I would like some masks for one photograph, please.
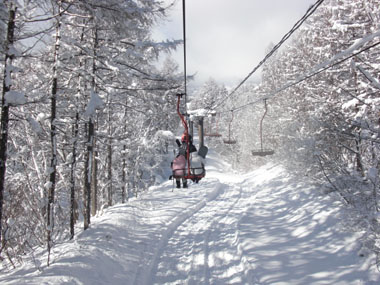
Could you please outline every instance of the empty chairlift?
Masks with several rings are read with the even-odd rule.
[[[267,111],[267,104],[266,99],[264,99],[264,103],[265,111],[263,116],[260,122],[260,144],[261,148],[257,150],[253,150],[252,153],[253,156],[261,156],[261,157],[274,154],[274,150],[270,149],[267,149],[263,148],[263,130],[262,126],[265,115],[266,117]]]
[[[212,125],[211,121],[209,125],[210,131],[210,132],[204,134],[205,136],[212,137],[219,137],[223,136],[218,132],[218,116],[215,120],[215,131],[212,130]],[[212,113],[212,116],[216,116],[215,112],[213,115]]]
[[[236,144],[236,140],[232,139],[231,138],[231,125],[234,117],[233,110],[231,110],[231,119],[229,123],[228,134],[228,139],[224,139],[223,142],[226,144]]]

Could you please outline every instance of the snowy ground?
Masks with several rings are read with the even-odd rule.
[[[244,175],[232,172],[228,164],[216,160],[216,155],[211,153],[207,161],[207,177],[197,185],[191,185],[189,189],[172,189],[172,182],[168,181],[124,205],[118,205],[108,209],[101,216],[94,218],[90,229],[77,235],[74,241],[54,246],[51,267],[45,267],[46,259],[37,267],[40,256],[36,256],[36,262],[27,262],[12,274],[0,273],[0,284],[233,284],[380,284],[380,275],[372,265],[373,257],[359,257],[358,234],[345,232],[339,224],[340,204],[332,202],[306,181],[290,176],[279,165],[268,165]]]

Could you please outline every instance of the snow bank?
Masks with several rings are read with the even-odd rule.
[[[33,131],[37,134],[42,134],[43,132],[43,131],[40,125],[34,118],[30,117],[28,117],[27,120]]]
[[[311,185],[307,179],[291,176],[279,165],[266,165],[250,173],[236,173],[210,150],[208,161],[207,177],[198,184],[190,184],[190,189],[173,189],[170,181],[153,187],[138,198],[131,199],[127,204],[114,206],[105,210],[103,215],[92,219],[91,228],[83,232],[76,227],[77,234],[74,240],[53,246],[51,267],[46,267],[46,252],[38,252],[13,273],[0,272],[0,284],[142,284],[328,284],[380,284],[380,275],[373,266],[375,260],[371,255],[360,256],[358,252],[360,233],[346,232],[340,222],[341,214],[340,204],[330,200],[328,196],[322,196],[316,187]],[[367,175],[371,177],[377,174],[372,172]]]
[[[189,110],[188,113],[190,115],[190,119],[193,120],[198,117],[206,117],[210,116],[215,113],[215,111],[211,111],[206,109],[198,109],[196,110]]]
[[[156,132],[155,137],[158,139],[171,140],[175,141],[175,137],[176,138],[174,134],[170,131],[166,130],[160,130]]]
[[[94,115],[96,110],[102,108],[104,104],[103,100],[102,100],[98,94],[93,91],[91,91],[91,95],[90,100],[87,106],[84,114],[86,115],[84,116],[90,117]]]
[[[22,105],[26,103],[26,99],[24,93],[17,91],[12,90],[5,93],[5,101],[7,105],[11,106],[15,106]]]

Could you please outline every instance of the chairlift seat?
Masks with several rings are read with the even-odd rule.
[[[205,177],[206,171],[204,165],[200,166],[202,167],[191,167],[190,169],[190,173],[191,174],[187,173],[187,169],[178,169],[173,171],[172,173],[172,177],[176,179],[183,179],[181,178],[188,179],[198,182],[199,181],[203,178]]]
[[[235,140],[224,140],[222,141],[226,144],[235,144],[238,142]]]
[[[189,138],[186,141],[188,151],[182,155],[186,158],[187,167],[183,168],[182,166],[174,170],[173,168],[172,177],[176,179],[190,179],[197,183],[204,177],[206,173],[205,168],[203,163],[200,167],[191,167],[190,160],[190,151]],[[180,106],[180,100],[182,96],[187,94],[177,94],[177,113],[179,116],[185,130],[184,135],[188,138],[189,136],[188,126],[183,114],[182,115],[179,108]],[[200,153],[198,152],[200,156],[205,158],[208,152],[208,148],[204,146],[204,147],[200,149]]]
[[[262,156],[272,155],[274,154],[274,150],[266,149],[262,149],[260,150],[253,150],[252,153],[253,156],[260,156],[264,157]]]
[[[221,137],[222,135],[218,133],[211,133],[209,134],[205,134],[205,136],[212,137]]]

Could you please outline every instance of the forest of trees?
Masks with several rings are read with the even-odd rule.
[[[167,60],[159,71],[156,64],[159,54],[176,48],[180,41],[155,42],[151,35],[152,28],[168,11],[161,1],[142,0],[136,1],[104,0],[26,0],[22,1],[0,1],[0,45],[2,84],[0,163],[0,206],[1,258],[4,264],[15,266],[23,255],[38,247],[46,247],[49,253],[54,242],[74,237],[74,225],[81,220],[85,230],[91,222],[90,217],[105,207],[122,202],[156,182],[167,150],[165,137],[160,136],[159,130],[174,130],[179,123],[175,110],[175,95],[182,82],[176,63]]]
[[[4,267],[12,268],[22,260],[22,256],[40,247],[46,247],[49,252],[56,242],[73,238],[76,224],[81,223],[86,230],[92,217],[103,208],[119,203],[159,182],[162,165],[167,164],[168,142],[161,130],[176,131],[179,122],[175,109],[175,94],[183,89],[183,74],[174,62],[168,59],[159,70],[156,63],[160,55],[176,48],[181,41],[154,42],[151,35],[153,28],[169,9],[159,0],[26,0],[12,1],[0,0],[0,48],[2,83],[0,161],[0,221],[1,243],[0,256]],[[263,66],[261,84],[245,84],[205,121],[206,132],[219,131],[223,137],[207,139],[206,144],[220,153],[239,170],[250,170],[269,161],[283,164],[291,171],[324,186],[325,193],[331,195],[346,205],[347,213],[346,226],[353,230],[366,232],[363,238],[364,248],[380,253],[379,175],[380,133],[380,81],[379,73],[380,55],[380,0],[326,0],[283,48],[275,53]],[[227,88],[211,78],[193,94],[192,107],[210,109],[229,94]],[[307,73],[319,64],[328,61],[369,35],[373,35],[342,61],[280,92],[282,87]],[[259,123],[264,111],[264,98],[267,98],[268,113],[263,123],[264,146],[275,150],[274,157],[253,157],[251,151],[260,147]],[[230,121],[232,137],[238,141],[236,145],[223,145],[223,138],[227,136]]]
[[[348,230],[364,232],[363,241],[363,250],[371,250],[380,256],[380,183],[379,179],[380,161],[380,78],[379,74],[380,52],[380,0],[359,1],[339,0],[329,0],[324,2],[283,48],[266,61],[262,71],[262,81],[259,85],[245,84],[217,111],[218,117],[209,119],[208,123],[214,127],[219,116],[219,130],[224,136],[228,136],[228,126],[231,116],[230,110],[234,110],[233,135],[238,140],[235,146],[223,146],[222,140],[213,138],[209,140],[209,144],[230,158],[236,167],[243,169],[252,169],[269,161],[275,161],[284,165],[292,172],[306,177],[314,182],[325,186],[324,192],[331,195],[346,205],[347,212],[344,224]],[[263,133],[264,147],[275,149],[275,155],[271,159],[252,156],[252,150],[260,148],[259,124],[264,112],[264,101],[267,97],[268,113],[263,123]],[[224,86],[216,84],[211,80],[201,87],[205,90],[211,89],[210,94],[221,94],[226,91]],[[316,70],[326,62],[334,62],[329,69],[306,78],[311,71]],[[304,77],[307,79],[282,91],[283,87]],[[342,60],[335,62],[333,58],[343,54]],[[359,46],[349,53],[350,47],[355,44]]]

